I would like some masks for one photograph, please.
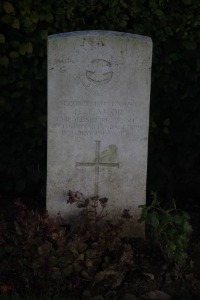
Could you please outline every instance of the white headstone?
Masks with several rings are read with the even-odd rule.
[[[139,236],[143,235],[144,226],[137,222],[140,212],[139,205],[145,204],[149,115],[150,87],[152,48],[152,42],[150,38],[126,33],[102,31],[85,31],[51,35],[48,40],[48,156],[47,179],[47,208],[50,214],[54,215],[59,212],[63,215],[70,217],[77,213],[75,206],[67,204],[68,190],[81,191],[86,197],[95,195],[108,198],[107,211],[110,217],[114,218],[120,215],[124,209],[129,209],[133,218],[131,230],[134,236]]]

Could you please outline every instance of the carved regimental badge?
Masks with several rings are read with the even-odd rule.
[[[111,68],[111,64],[110,62],[103,59],[95,59],[91,61],[88,71],[87,69],[86,72],[86,78],[91,82],[97,85],[102,85],[107,83],[112,79],[113,73],[112,69]]]

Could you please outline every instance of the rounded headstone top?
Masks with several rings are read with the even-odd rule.
[[[78,31],[62,33],[55,34],[48,36],[48,39],[51,40],[67,38],[72,37],[94,37],[94,36],[98,37],[102,36],[106,37],[124,37],[130,39],[135,39],[150,43],[152,43],[152,39],[149,37],[141,35],[128,33],[124,32],[111,31],[101,30],[90,30],[86,31]]]

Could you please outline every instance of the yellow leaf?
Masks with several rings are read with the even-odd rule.
[[[5,3],[4,1],[4,9],[7,14],[14,13],[14,8],[12,4],[11,3],[6,1]]]
[[[0,65],[5,66],[3,67],[7,67],[9,63],[9,60],[7,56],[3,56],[1,57],[0,58]]]
[[[3,43],[1,44],[5,43],[5,36],[2,34],[0,34],[0,43]]]
[[[12,28],[17,29],[21,28],[20,27],[20,24],[18,19],[16,18],[14,18],[12,24],[11,23]]]

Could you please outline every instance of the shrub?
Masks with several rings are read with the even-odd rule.
[[[55,294],[68,291],[74,292],[81,291],[88,289],[92,292],[101,291],[105,292],[109,289],[115,288],[122,283],[124,276],[128,269],[133,264],[132,257],[132,251],[130,245],[123,242],[120,236],[121,227],[124,221],[119,221],[116,225],[108,221],[103,225],[98,221],[102,220],[102,215],[93,214],[91,219],[91,206],[92,208],[92,214],[96,209],[95,204],[99,202],[103,210],[108,199],[95,197],[88,199],[84,199],[81,193],[70,193],[70,202],[75,202],[83,209],[76,221],[76,227],[70,228],[59,214],[55,218],[51,218],[47,213],[40,214],[36,211],[28,210],[26,206],[19,201],[16,201],[17,211],[16,217],[12,222],[2,215],[0,221],[0,276],[4,285],[11,286],[17,293],[25,293],[28,291],[36,295],[42,293]]]
[[[150,206],[141,206],[142,208],[141,221],[145,221],[147,227],[148,233],[153,240],[158,244],[165,258],[170,262],[182,263],[186,261],[188,257],[187,254],[187,248],[190,236],[192,232],[192,228],[189,222],[190,217],[188,213],[184,211],[177,209],[174,200],[173,202],[173,206],[168,209],[162,208],[159,202],[155,193],[152,193],[153,197],[153,200]]]

